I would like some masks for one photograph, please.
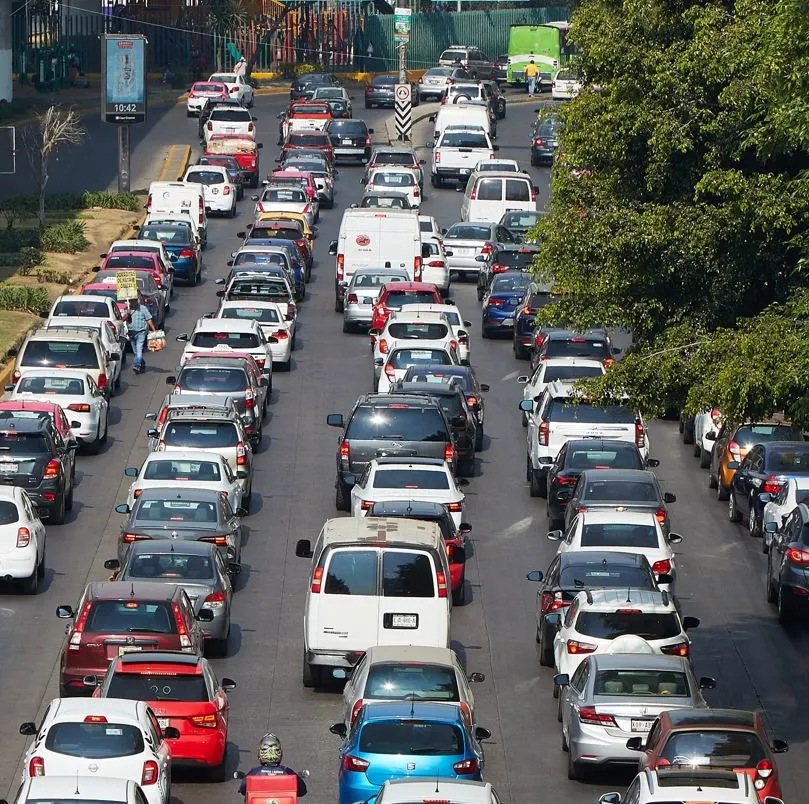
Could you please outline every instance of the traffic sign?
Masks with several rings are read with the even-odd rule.
[[[412,97],[411,93],[412,89],[411,84],[395,84],[395,123],[399,140],[409,140],[412,126]]]
[[[396,99],[399,101],[411,103],[411,91],[412,89],[410,84],[397,84],[395,89]]]

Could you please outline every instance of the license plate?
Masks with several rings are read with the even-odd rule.
[[[349,146],[353,145],[353,141],[350,139],[343,139],[341,142],[343,146]]]
[[[0,473],[8,474],[17,472],[19,467],[19,463],[10,463],[6,462],[4,463],[0,463]]]
[[[653,720],[641,720],[631,719],[631,728],[632,732],[646,733],[650,730]]]
[[[453,254],[459,256],[468,256],[473,250],[468,248],[464,248],[452,247]]]
[[[502,320],[503,325],[512,324],[513,324],[514,320],[513,316],[508,318],[506,318]]]
[[[391,620],[391,624],[393,628],[417,628],[417,614],[393,614]]]
[[[125,654],[137,652],[141,652],[143,648],[136,646],[121,646],[118,651],[118,655],[121,656]]]
[[[235,133],[236,131],[237,130],[233,127],[226,127],[225,130],[228,133]]]
[[[158,718],[158,723],[161,729],[165,729],[169,727],[170,723],[170,719],[168,718]]]

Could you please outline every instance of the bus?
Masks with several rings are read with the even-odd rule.
[[[571,24],[566,21],[557,21],[538,25],[511,25],[509,33],[507,84],[527,84],[524,74],[525,68],[532,58],[539,68],[541,83],[549,84],[554,72],[569,62],[574,52],[574,47],[566,41]]]

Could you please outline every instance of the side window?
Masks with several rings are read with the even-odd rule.
[[[364,489],[370,477],[371,467],[370,462],[366,467],[358,483],[359,487]]]
[[[228,520],[233,518],[234,514],[233,510],[226,495],[223,491],[220,495],[221,514],[224,520]]]
[[[574,601],[568,608],[564,621],[564,626],[568,628],[572,627],[578,612],[579,605],[578,601]]]
[[[552,587],[558,584],[559,578],[559,571],[561,560],[559,556],[556,556],[551,563],[548,569],[546,577],[546,587]]]
[[[652,749],[657,745],[660,740],[662,732],[662,728],[659,719],[653,725],[649,733],[646,743],[646,749]]]
[[[362,658],[354,667],[350,676],[349,681],[353,686],[361,676],[367,663],[367,654],[362,657]]]
[[[580,692],[584,689],[587,671],[587,662],[582,662],[574,673],[570,682],[572,687],[577,691]]]
[[[560,451],[555,462],[556,466],[560,469],[564,467],[567,455],[567,441]]]
[[[572,544],[578,529],[580,518],[576,516],[565,534],[565,542],[568,544]]]
[[[221,553],[218,549],[214,554],[214,559],[217,570],[220,576],[220,580],[225,581],[228,577],[227,568]]]
[[[186,626],[190,632],[195,622],[195,618],[191,604],[187,594],[183,590],[180,600],[180,605],[186,621]]]
[[[151,747],[156,752],[162,741],[161,730],[154,714],[150,708],[146,710],[147,717],[144,726],[144,736],[147,742]]]
[[[640,797],[640,781],[636,778],[627,790],[627,792],[623,800],[625,804],[638,804]]]
[[[223,467],[225,476],[228,482],[234,482],[235,478],[228,462],[226,461],[222,461],[221,467]]]

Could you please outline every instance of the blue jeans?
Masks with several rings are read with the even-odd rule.
[[[147,330],[143,330],[130,333],[130,339],[134,355],[133,368],[139,370],[145,368],[145,363],[143,355],[147,337]]]
[[[536,76],[532,76],[528,78],[528,93],[531,95],[535,94],[536,88],[537,78]]]

